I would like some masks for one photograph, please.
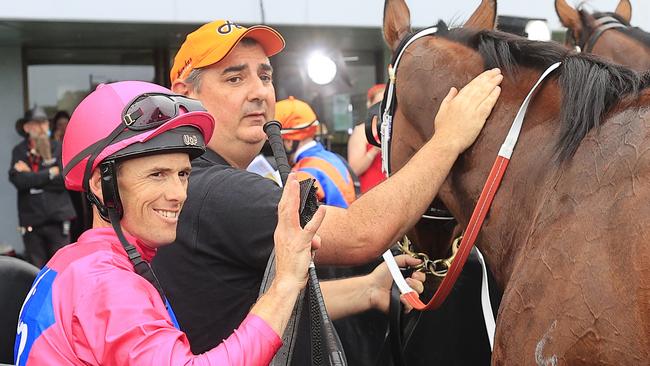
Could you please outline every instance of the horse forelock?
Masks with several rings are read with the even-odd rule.
[[[563,95],[560,116],[562,126],[560,136],[556,146],[558,161],[563,161],[572,157],[581,142],[590,130],[600,125],[609,111],[625,97],[638,96],[639,91],[650,86],[650,76],[644,76],[622,66],[606,62],[589,54],[577,54],[556,43],[534,41],[499,31],[479,31],[467,29],[453,29],[442,37],[464,44],[478,52],[483,59],[485,69],[499,67],[508,78],[514,79],[520,71],[520,67],[530,68],[542,71],[555,62],[562,62],[559,72],[558,83]]]

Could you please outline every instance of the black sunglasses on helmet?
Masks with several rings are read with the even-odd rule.
[[[130,130],[141,131],[155,128],[178,116],[181,106],[186,112],[201,111],[206,111],[202,104],[197,100],[180,95],[170,95],[159,93],[145,93],[137,97],[127,105],[122,113],[122,121]]]

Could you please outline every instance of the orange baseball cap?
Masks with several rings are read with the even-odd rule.
[[[285,42],[281,34],[269,26],[258,25],[247,28],[227,20],[217,20],[204,25],[187,35],[185,42],[181,46],[175,57],[173,66],[170,72],[171,83],[178,79],[185,79],[191,70],[211,65],[218,62],[227,56],[243,37],[255,39],[263,48],[268,58],[278,53],[285,47]]]
[[[289,98],[276,103],[275,110],[275,119],[281,123],[282,127],[281,131],[283,139],[292,140],[302,140],[306,138],[315,136],[319,122],[315,113],[311,107],[305,102],[290,96]]]

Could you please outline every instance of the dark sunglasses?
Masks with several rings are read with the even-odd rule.
[[[137,97],[130,103],[125,108],[122,114],[122,121],[130,130],[141,131],[155,128],[172,119],[178,116],[181,106],[186,112],[201,111],[206,111],[202,104],[197,100],[180,95],[170,95],[159,93],[145,93]]]

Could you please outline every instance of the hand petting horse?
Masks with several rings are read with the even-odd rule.
[[[632,8],[629,0],[620,0],[615,12],[596,13],[590,14],[580,6],[577,10],[569,5],[565,0],[555,0],[555,8],[562,24],[568,28],[566,35],[566,45],[579,51],[596,54],[614,62],[627,66],[638,71],[650,70],[650,34],[640,29],[630,25]]]
[[[395,76],[397,106],[393,117],[390,164],[394,173],[435,133],[430,122],[451,87],[461,87],[484,70],[499,67],[505,75],[500,99],[475,143],[460,156],[438,195],[462,226],[466,226],[499,149],[522,102],[544,70],[555,62],[563,62],[538,89],[529,107],[518,142],[477,242],[504,293],[500,307],[492,363],[499,365],[576,365],[581,364],[646,365],[650,362],[650,194],[650,78],[586,54],[577,54],[555,43],[536,42],[492,30],[490,23],[474,17],[463,28],[449,29],[441,22],[436,32],[411,43],[404,52]],[[403,0],[386,0],[384,12],[384,36],[393,53],[411,33],[408,8]]]

